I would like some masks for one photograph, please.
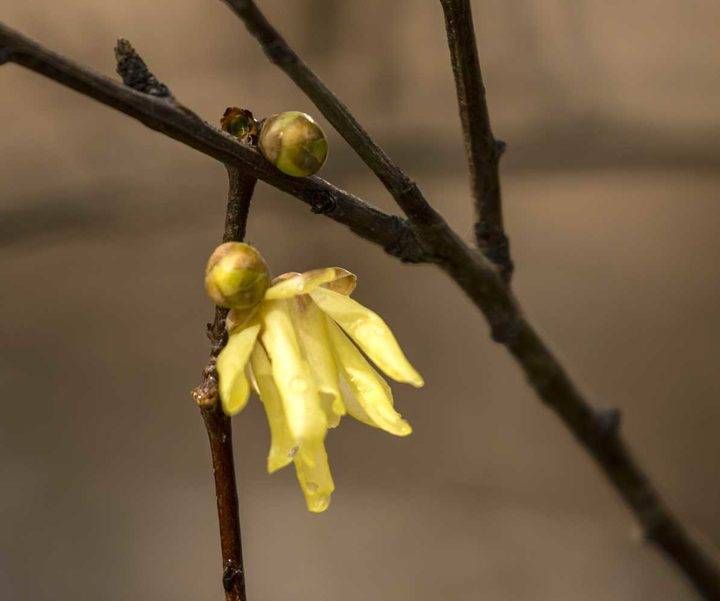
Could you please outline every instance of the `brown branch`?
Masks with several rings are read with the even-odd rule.
[[[387,156],[370,137],[345,106],[317,77],[289,46],[251,0],[223,0],[244,22],[248,30],[260,43],[267,56],[299,86],[383,183],[406,214],[421,244],[470,297],[488,320],[495,340],[505,346],[518,362],[539,398],[556,412],[573,434],[594,459],[643,526],[647,539],[655,544],[682,570],[698,590],[709,599],[720,600],[720,567],[717,560],[692,539],[685,529],[664,504],[649,479],[633,459],[619,432],[620,424],[619,411],[594,409],[575,386],[562,366],[523,315],[511,292],[485,257],[474,252],[465,245],[427,201],[417,186]],[[501,229],[499,179],[494,193],[491,186],[486,192],[495,195],[494,219],[496,227]],[[457,58],[472,56],[477,51],[457,47]],[[498,152],[489,129],[488,118],[486,142],[493,141],[493,153]],[[457,44],[466,44],[470,41],[467,30]],[[508,278],[511,268],[505,267]],[[464,19],[471,18],[468,10]]]
[[[366,147],[365,132],[350,129],[355,120],[346,123],[343,110],[334,105],[337,101],[325,87],[315,89],[310,80],[308,94],[325,114],[318,98],[327,106],[328,113],[338,116],[334,124],[374,169],[408,216],[412,232],[404,221],[384,214],[317,178],[295,179],[280,176],[253,151],[210,127],[188,111],[179,109],[166,101],[136,93],[46,50],[0,24],[0,54],[126,113],[149,126],[294,195],[313,206],[319,196],[336,204],[327,214],[367,239],[385,246],[403,237],[402,252],[392,253],[407,260],[432,260],[451,276],[480,309],[490,325],[493,338],[507,347],[518,362],[538,396],[555,411],[595,460],[644,527],[647,537],[683,570],[695,587],[709,599],[720,599],[720,572],[717,561],[694,540],[665,506],[646,476],[632,458],[620,436],[618,414],[612,411],[597,411],[585,400],[551,352],[523,316],[514,298],[493,267],[482,255],[466,246],[425,199],[420,191],[372,142]],[[237,2],[242,9],[248,2]]]
[[[246,601],[245,572],[242,551],[242,541],[232,439],[232,426],[230,418],[224,414],[218,402],[216,360],[227,340],[225,329],[226,308],[216,307],[213,324],[207,324],[207,334],[211,344],[210,360],[203,372],[203,382],[191,392],[194,399],[200,408],[210,444],[221,546],[222,566],[222,580],[226,601]],[[228,166],[229,185],[228,200],[222,242],[243,241],[250,204],[257,180],[232,166]],[[158,80],[128,41],[120,38],[115,49],[117,69],[125,85],[142,93],[168,99],[171,103],[177,103],[167,86]]]
[[[227,601],[246,601],[245,575],[234,463],[231,419],[223,413],[218,400],[216,361],[217,357],[227,341],[225,322],[227,310],[216,306],[213,324],[207,324],[207,333],[211,346],[210,360],[203,372],[203,381],[193,392],[193,397],[200,407],[207,431],[210,444],[215,485],[223,567],[223,585]],[[257,180],[234,167],[228,167],[229,187],[223,242],[244,240],[249,206]]]
[[[445,21],[465,146],[476,213],[475,236],[478,246],[487,258],[497,265],[503,278],[509,282],[514,268],[510,255],[509,241],[504,230],[499,172],[499,162],[505,147],[504,143],[495,139],[492,132],[484,85],[479,61],[470,0],[441,0]]]
[[[166,98],[160,98],[133,90],[51,51],[19,33],[0,23],[0,57],[30,69],[132,117],[149,127],[218,160],[224,164],[234,166],[299,199],[308,205],[314,212],[324,214],[337,222],[347,226],[356,234],[383,247],[387,252],[406,262],[425,262],[430,260],[429,255],[421,248],[406,221],[394,215],[388,215],[348,193],[317,177],[297,178],[286,176],[272,166],[252,147],[239,143],[236,139],[209,125],[188,109]]]

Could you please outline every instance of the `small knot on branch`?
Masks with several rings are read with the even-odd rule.
[[[496,157],[498,160],[503,156],[507,149],[507,144],[504,140],[495,139],[494,142]]]
[[[201,384],[196,387],[191,391],[191,395],[196,404],[202,408],[212,407],[216,404],[219,396],[217,374],[214,363],[208,365],[203,372],[203,380]]]
[[[121,38],[117,42],[115,49],[115,55],[117,63],[117,72],[121,77],[125,85],[137,91],[150,95],[162,98],[172,98],[172,95],[168,87],[157,79],[153,73],[149,70],[145,62],[135,50],[129,41]]]
[[[621,412],[616,408],[595,408],[594,411],[596,421],[600,431],[601,436],[606,439],[616,436],[619,430],[621,423]]]
[[[337,208],[337,203],[332,193],[323,191],[323,192],[315,196],[312,200],[311,207],[311,211],[316,214],[328,214],[333,212]]]
[[[244,592],[245,588],[245,576],[242,567],[237,567],[229,560],[223,572],[222,581],[224,590],[228,593],[239,590]]]

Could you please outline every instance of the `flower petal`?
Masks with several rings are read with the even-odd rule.
[[[302,352],[309,365],[320,395],[321,404],[327,415],[329,427],[336,427],[339,423],[340,417],[346,413],[339,386],[338,371],[327,332],[326,317],[308,295],[299,295],[288,301],[291,308],[293,321],[295,325]]]
[[[344,329],[376,365],[390,377],[399,382],[405,382],[417,387],[423,386],[423,379],[408,361],[391,331],[384,321],[375,313],[349,297],[324,288],[317,288],[310,293],[320,308]]]
[[[346,399],[346,405],[349,413],[361,421],[377,427],[397,436],[406,436],[412,432],[412,428],[393,407],[393,399],[391,390],[383,378],[379,376],[361,353],[337,325],[328,320],[328,332],[336,358],[345,379],[362,411],[357,411],[353,404]]]
[[[329,507],[331,495],[335,488],[330,469],[324,443],[321,441],[304,445],[295,457],[294,461],[296,469],[297,478],[304,494],[308,510],[317,513],[325,511]]]
[[[312,270],[302,273],[290,273],[279,276],[273,280],[273,284],[265,293],[265,300],[287,299],[300,294],[307,294],[318,287],[322,286],[342,294],[350,294],[356,285],[356,276],[347,270],[336,267]]]
[[[240,412],[247,403],[249,392],[249,385],[244,370],[260,330],[260,324],[256,321],[248,326],[231,334],[226,345],[218,356],[216,366],[219,378],[219,393],[223,410],[226,414],[231,416]]]
[[[284,412],[281,397],[273,379],[272,368],[269,358],[261,344],[257,344],[253,350],[250,360],[253,375],[262,402],[265,409],[271,436],[271,443],[267,461],[267,468],[269,473],[273,473],[291,463],[298,449],[297,445],[290,432]]]
[[[308,441],[322,441],[327,429],[327,419],[320,405],[319,394],[309,366],[302,354],[290,313],[287,301],[283,300],[263,301],[260,315],[263,325],[261,339],[270,359],[273,377],[282,399],[283,407],[293,438],[301,445]]]
[[[254,317],[258,310],[258,305],[252,307],[240,310],[236,309],[232,309],[229,311],[225,321],[226,330],[231,334],[237,329],[242,328],[251,323],[252,318]]]

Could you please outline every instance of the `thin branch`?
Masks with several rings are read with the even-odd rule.
[[[234,462],[231,419],[225,415],[217,401],[217,385],[216,358],[226,343],[225,322],[227,310],[216,306],[213,324],[207,324],[207,334],[211,344],[210,360],[203,372],[203,382],[191,392],[194,399],[200,408],[209,440],[215,488],[223,570],[222,580],[226,601],[246,601],[245,577],[238,498]],[[158,80],[128,41],[120,38],[115,49],[117,69],[125,85],[144,94],[165,98],[172,103],[177,103],[167,86]],[[243,241],[250,204],[257,179],[233,167],[228,167],[229,187],[223,241]]]
[[[390,254],[410,263],[430,261],[430,257],[420,246],[406,221],[394,215],[389,215],[319,178],[295,178],[284,175],[267,162],[256,150],[206,123],[191,111],[175,102],[135,91],[51,51],[19,33],[0,23],[0,57],[30,69],[132,117],[149,127],[216,159],[226,165],[232,165],[299,199],[311,207],[314,212],[324,214],[336,221],[351,228],[354,233],[381,246]]]
[[[203,381],[193,392],[193,397],[200,407],[210,442],[215,485],[223,567],[223,585],[227,601],[246,601],[245,572],[242,551],[242,544],[234,463],[231,419],[223,413],[218,400],[218,377],[216,369],[217,357],[227,342],[225,323],[227,310],[216,306],[213,324],[207,324],[207,333],[211,346],[210,360],[203,372]],[[228,167],[229,187],[223,242],[244,240],[250,203],[257,180],[234,167]]]
[[[505,149],[505,144],[495,139],[492,132],[484,85],[479,61],[470,0],[441,0],[445,21],[466,152],[476,213],[475,236],[478,246],[487,258],[497,265],[504,279],[509,282],[514,268],[510,255],[509,241],[504,230],[499,172],[499,161]]]
[[[620,434],[620,415],[617,410],[595,410],[575,386],[562,366],[523,315],[511,292],[485,257],[470,250],[425,199],[418,187],[387,156],[370,137],[346,107],[319,79],[288,45],[251,0],[223,0],[244,22],[249,31],[260,43],[267,56],[299,86],[383,183],[406,214],[421,244],[470,297],[488,320],[494,339],[505,346],[518,362],[539,398],[554,410],[603,471],[642,524],[648,540],[654,543],[682,570],[698,590],[709,599],[720,600],[720,567],[718,560],[694,541],[665,505],[648,478],[634,460]],[[501,228],[499,182],[497,188],[496,225]],[[472,51],[458,48],[458,56],[468,56]],[[459,43],[468,43],[467,35]]]
[[[255,152],[208,126],[191,113],[179,110],[165,101],[132,92],[117,84],[44,49],[0,24],[0,51],[3,47],[10,60],[41,73],[138,119],[147,125],[287,192],[312,205],[316,194],[343,204],[341,215],[334,209],[328,214],[368,240],[385,245],[401,235],[412,241],[401,246],[411,257],[434,261],[466,292],[487,319],[494,339],[506,346],[522,368],[536,394],[557,413],[607,476],[643,526],[647,537],[683,570],[693,584],[707,599],[720,600],[720,571],[717,560],[694,540],[665,506],[647,477],[632,458],[620,436],[618,414],[612,411],[597,411],[585,400],[557,360],[524,317],[512,295],[490,263],[479,253],[467,247],[423,197],[417,186],[393,165],[378,165],[398,203],[408,215],[412,229],[409,235],[406,222],[386,215],[321,180],[284,178],[269,168]],[[361,147],[364,143],[361,135],[355,142]],[[324,99],[332,105],[334,95]],[[373,152],[362,149],[369,156]]]

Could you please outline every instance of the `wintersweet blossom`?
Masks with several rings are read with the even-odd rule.
[[[328,428],[337,427],[346,413],[364,423],[398,436],[406,436],[413,430],[395,409],[391,389],[369,361],[392,379],[418,387],[423,386],[423,380],[406,358],[390,329],[379,316],[350,297],[356,285],[356,276],[346,270],[335,267],[281,275],[270,282],[264,261],[255,249],[243,243],[225,243],[213,253],[206,271],[206,289],[215,302],[232,307],[227,319],[228,343],[217,358],[220,400],[225,414],[235,415],[247,405],[251,387],[258,393],[267,415],[271,438],[267,467],[270,474],[293,462],[309,511],[321,512],[327,509],[334,486],[324,442]]]

